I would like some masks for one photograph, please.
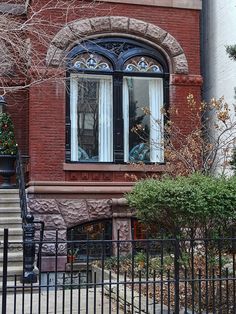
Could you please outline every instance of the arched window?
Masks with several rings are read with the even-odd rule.
[[[111,256],[112,252],[112,219],[106,219],[104,220],[99,220],[91,222],[84,223],[69,229],[68,228],[67,234],[67,238],[69,242],[68,245],[68,251],[72,250],[77,252],[76,257],[76,261],[83,261],[83,260],[100,258],[101,256],[106,257]],[[106,241],[102,240],[108,240]]]
[[[169,76],[167,63],[162,54],[151,47],[144,45],[132,40],[117,38],[104,38],[83,43],[73,48],[68,56],[69,94],[67,112],[67,161],[78,162],[101,162],[120,163],[141,162],[162,163],[164,159],[163,136],[164,117],[162,108],[167,102]]]

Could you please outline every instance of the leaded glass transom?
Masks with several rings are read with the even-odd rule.
[[[78,69],[79,70],[102,70],[102,71],[106,70],[110,71],[113,69],[111,64],[107,59],[102,56],[97,54],[83,53],[84,54],[80,54],[74,61],[73,64],[74,68]]]
[[[130,59],[124,64],[124,70],[130,72],[145,72],[152,73],[150,72],[157,73],[163,73],[163,70],[160,64],[154,59],[150,57],[142,57],[138,56]]]

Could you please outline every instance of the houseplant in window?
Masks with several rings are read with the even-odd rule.
[[[77,255],[79,250],[75,248],[69,248],[68,251],[67,255],[68,263],[72,263],[75,262]]]
[[[14,133],[14,128],[13,123],[11,117],[8,113],[3,112],[1,113],[0,114],[0,174],[3,178],[3,182],[0,186],[0,188],[11,188],[12,186],[10,182],[10,180],[11,176],[15,174],[15,165],[17,149],[17,145]]]

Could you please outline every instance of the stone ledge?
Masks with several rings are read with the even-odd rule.
[[[84,163],[64,163],[63,166],[63,170],[68,171],[115,171],[136,172],[162,172],[166,171],[166,167],[164,164],[160,165],[155,165],[131,164],[114,164]]]
[[[0,13],[3,14],[4,14],[21,15],[26,14],[26,6],[22,4],[15,4],[3,3],[1,4],[0,5]]]
[[[202,1],[200,0],[98,0],[102,2],[122,3],[138,5],[155,6],[163,7],[180,8],[184,9],[201,10],[202,8]]]
[[[107,194],[116,195],[120,195],[131,191],[132,187],[134,183],[130,182],[129,185],[125,185],[121,181],[120,184],[112,187],[111,182],[109,185],[111,186],[105,185],[102,182],[100,186],[87,185],[85,182],[82,187],[82,185],[73,186],[67,185],[60,185],[62,186],[57,185],[51,186],[53,185],[46,185],[42,186],[38,185],[29,186],[27,189],[27,193],[30,194],[63,194],[63,195],[67,194],[71,195],[72,194],[77,195],[75,194],[82,195],[103,195],[101,194],[109,195]]]

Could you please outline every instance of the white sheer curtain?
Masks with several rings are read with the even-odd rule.
[[[113,162],[113,117],[112,94],[112,83],[111,78],[101,78],[99,84],[99,118],[98,116],[99,122],[99,162]]]
[[[149,84],[149,100],[151,115],[150,120],[151,118],[150,125],[150,162],[164,162],[164,150],[163,137],[164,119],[162,111],[163,103],[163,81],[160,77],[160,79],[150,79]]]
[[[124,78],[123,83],[123,114],[124,132],[124,162],[129,162],[129,96],[128,81],[126,81],[130,78]]]
[[[72,74],[71,76],[70,83],[70,111],[71,131],[71,161],[78,161],[78,103],[77,105],[78,99],[78,80],[77,76]]]

